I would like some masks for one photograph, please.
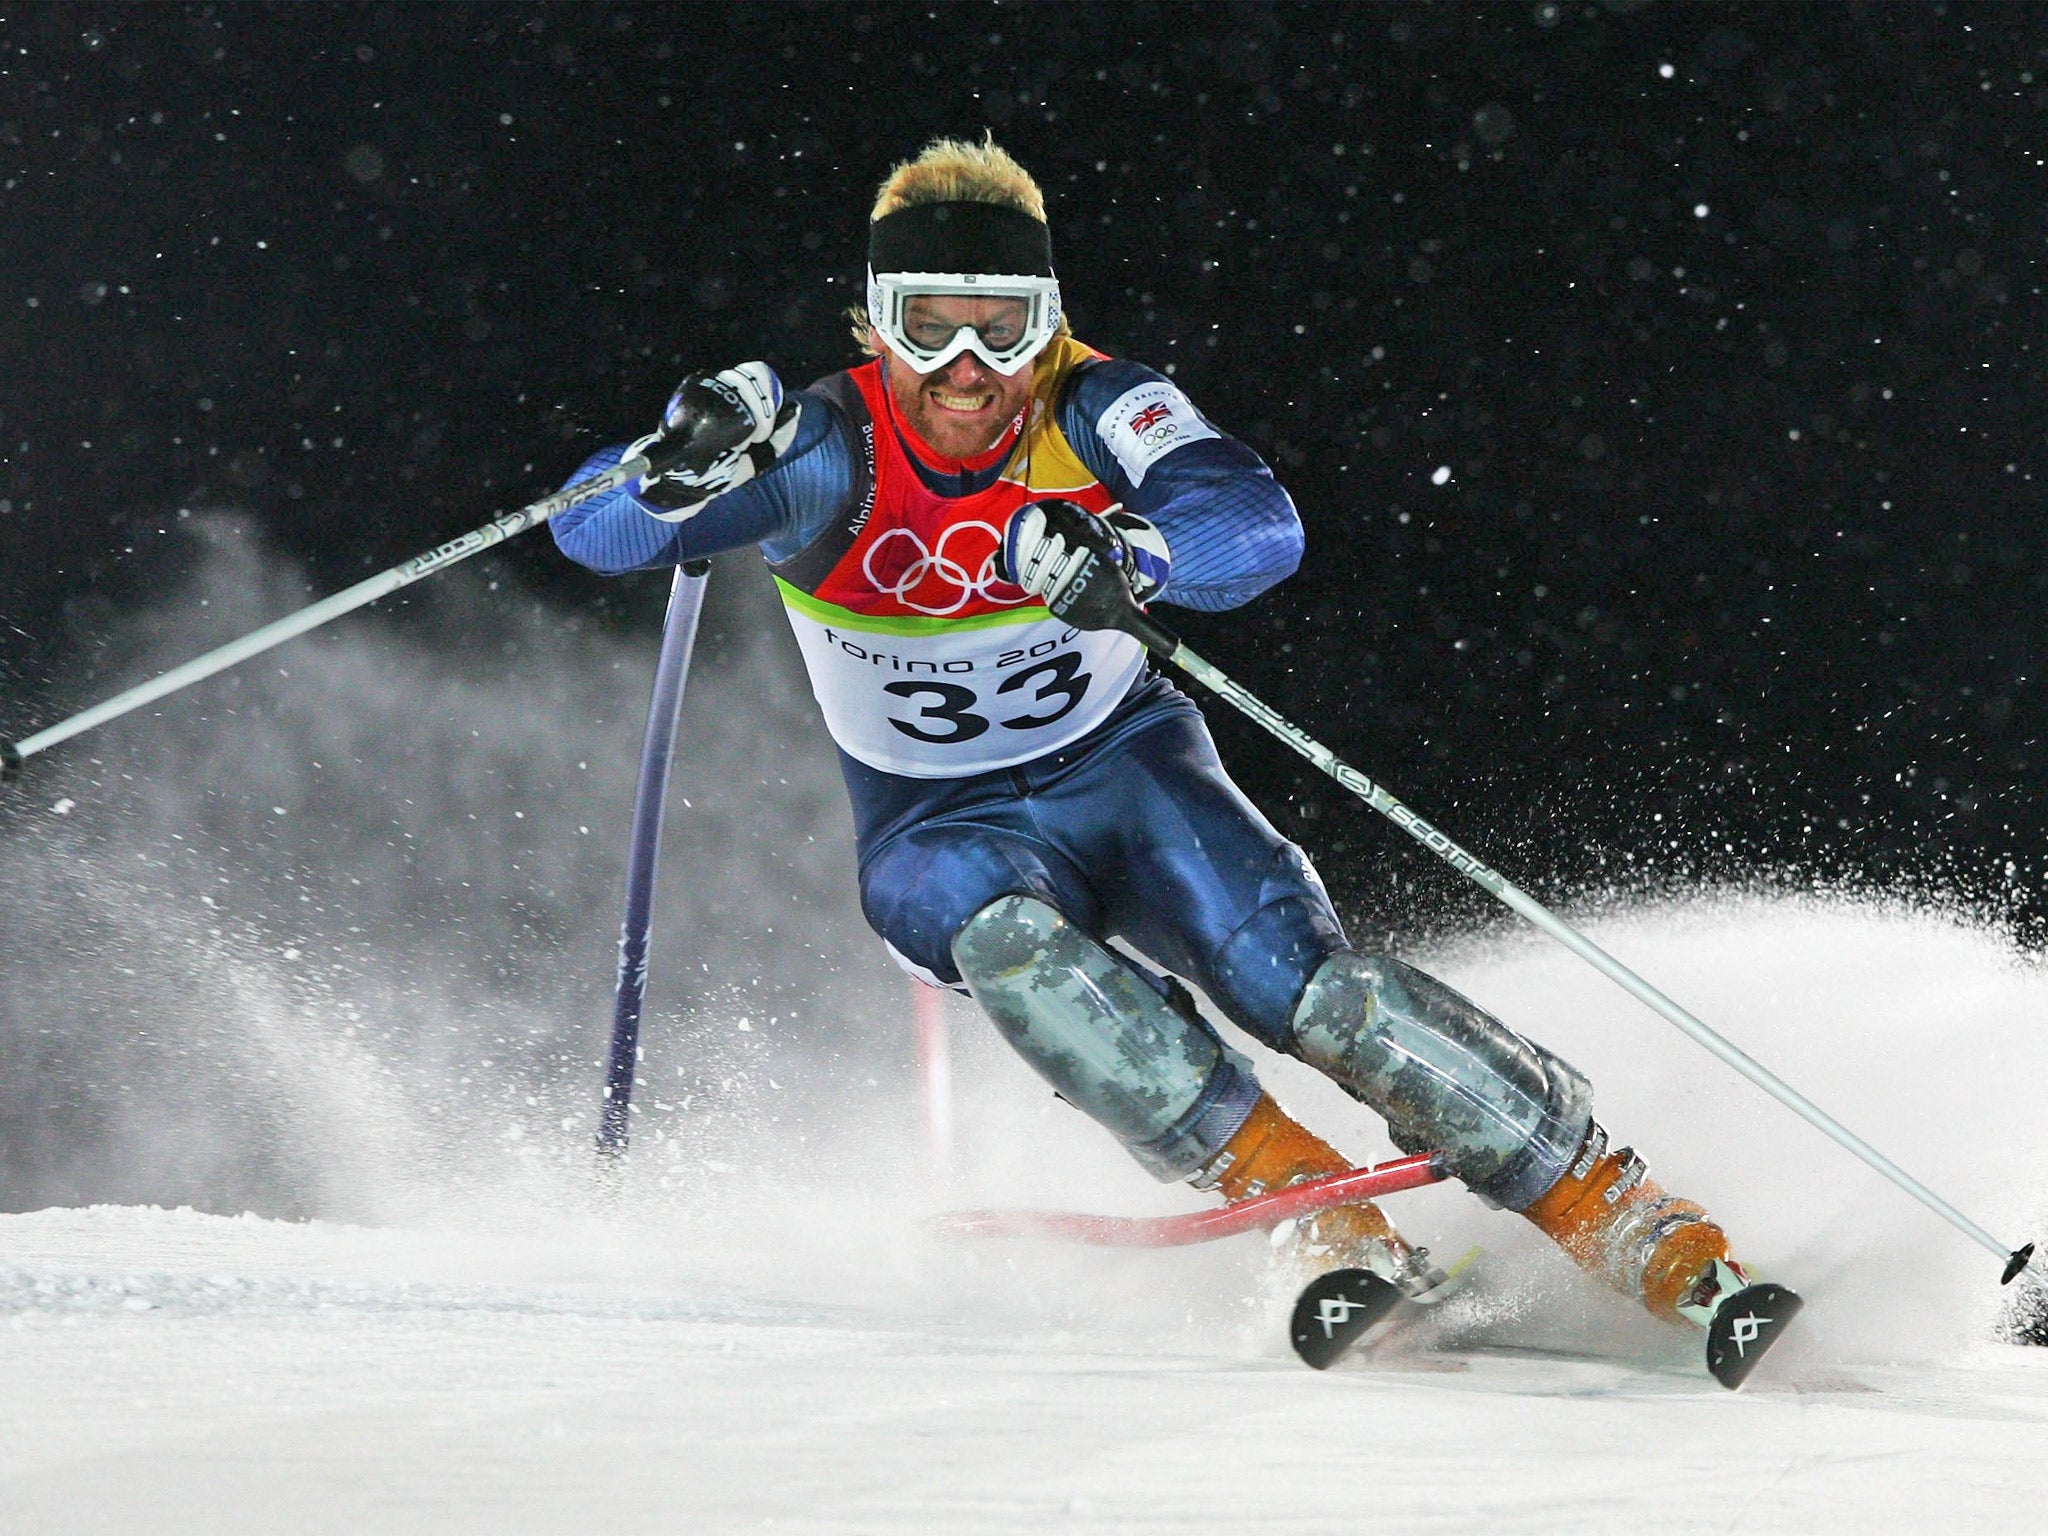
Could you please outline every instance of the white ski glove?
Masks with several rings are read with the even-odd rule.
[[[1162,533],[1146,519],[1116,506],[1099,515],[1065,499],[1050,499],[1026,504],[1013,513],[1005,531],[1002,555],[1008,579],[1058,611],[1067,587],[1092,554],[1107,557],[1125,580],[1134,599],[1142,604],[1166,585],[1172,556]]]
[[[740,485],[773,466],[796,436],[801,411],[796,401],[786,401],[778,377],[764,362],[754,361],[710,375],[688,375],[676,389],[664,410],[661,429],[632,443],[626,456],[645,453],[652,457],[682,451],[664,472],[643,477],[637,493],[657,519],[675,522],[687,520],[713,498]]]

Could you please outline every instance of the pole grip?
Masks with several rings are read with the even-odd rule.
[[[1133,603],[1131,617],[1120,627],[1142,642],[1150,652],[1163,660],[1172,661],[1183,644],[1178,636]]]
[[[16,744],[10,740],[0,740],[0,782],[13,782],[21,776],[24,762],[23,756]]]
[[[1181,648],[1180,639],[1140,608],[1124,576],[1103,556],[1094,555],[1057,595],[1048,600],[1049,612],[1080,629],[1091,631],[1120,630],[1136,638],[1162,660],[1172,660]]]

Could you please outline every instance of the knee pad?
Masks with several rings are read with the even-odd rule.
[[[970,919],[952,943],[952,957],[973,996],[1020,1055],[1065,1099],[1109,1130],[1151,1174],[1163,1181],[1186,1178],[1208,1164],[1249,1115],[1261,1092],[1248,1062],[1231,1050],[1199,1017],[1176,1009],[1134,970],[1041,900],[1011,895],[989,905]]]
[[[1292,1024],[1294,1052],[1386,1118],[1395,1145],[1408,1152],[1443,1151],[1455,1176],[1497,1205],[1520,1211],[1546,1193],[1569,1167],[1592,1123],[1591,1089],[1584,1077],[1566,1062],[1522,1037],[1436,979],[1398,961],[1345,951],[1332,956],[1313,977],[1296,1007]]]
[[[1207,976],[1197,973],[1203,988],[1230,1019],[1266,1046],[1287,1051],[1292,1011],[1308,983],[1331,955],[1347,948],[1344,935],[1326,903],[1300,896],[1284,896],[1258,909],[1210,959]]]

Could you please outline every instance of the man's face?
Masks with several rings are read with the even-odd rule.
[[[889,386],[896,410],[935,452],[963,459],[988,450],[1028,400],[1036,367],[1029,363],[1008,377],[989,367],[969,350],[930,374],[921,374],[890,348]],[[903,313],[904,329],[919,346],[941,348],[962,325],[974,326],[993,348],[1013,345],[1028,320],[1027,306],[1023,300],[958,296],[918,296],[907,300]],[[871,345],[883,348],[882,337],[870,330]]]

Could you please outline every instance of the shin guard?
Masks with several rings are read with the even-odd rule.
[[[972,994],[1016,1050],[1065,1099],[1109,1130],[1151,1174],[1165,1182],[1185,1178],[1210,1163],[1248,1117],[1261,1092],[1250,1066],[1198,1018],[1175,1009],[1133,969],[1043,901],[1009,895],[970,918],[952,943],[953,960]]]
[[[1343,951],[1330,956],[1310,981],[1292,1017],[1294,1051],[1386,1119],[1394,1143],[1406,1152],[1442,1151],[1456,1177],[1495,1204],[1519,1211],[1553,1188],[1572,1164],[1592,1123],[1591,1089],[1582,1075],[1564,1061],[1520,1036],[1445,985],[1398,961]]]

